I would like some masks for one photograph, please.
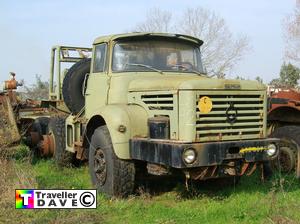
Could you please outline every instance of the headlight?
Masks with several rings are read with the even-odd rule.
[[[269,157],[270,157],[274,156],[277,152],[277,148],[275,144],[270,144],[269,143],[268,148],[266,152]]]
[[[192,148],[187,148],[189,149],[185,149],[185,151],[183,153],[183,159],[185,163],[189,164],[193,163],[196,159],[196,153],[194,149]]]

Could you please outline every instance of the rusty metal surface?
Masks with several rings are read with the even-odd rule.
[[[30,132],[30,135],[31,141],[33,145],[37,145],[38,144],[40,140],[40,136],[38,132]]]
[[[29,99],[22,101],[18,96],[15,90],[16,90],[18,86],[22,86],[23,82],[18,82],[15,78],[15,73],[11,73],[11,79],[4,82],[4,86],[3,91],[5,92],[0,93],[0,147],[19,141],[23,136],[25,140],[25,144],[33,148],[37,146],[41,149],[41,153],[45,156],[53,155],[54,151],[54,142],[51,136],[42,136],[38,133],[32,130],[32,126],[35,119],[42,117],[49,117],[54,116],[61,113],[65,114],[66,112],[61,110],[56,107],[61,102],[53,101],[40,101]]]
[[[170,174],[170,172],[168,168],[164,166],[156,164],[148,163],[147,164],[147,170],[149,174],[157,175],[159,176],[166,175]]]
[[[269,133],[272,133],[277,127],[277,125],[282,123],[286,125],[288,124],[295,125],[300,125],[300,92],[296,90],[292,89],[278,89],[274,89],[274,91],[270,92],[269,103],[268,120],[271,128]],[[296,174],[297,178],[300,178],[300,150],[292,150],[295,152],[289,152],[286,147],[281,148],[280,159],[281,169],[286,172],[291,172],[295,166]]]
[[[46,157],[54,155],[55,147],[55,143],[52,135],[43,135],[43,139],[40,143],[39,146],[42,156]]]
[[[14,72],[10,72],[11,78],[10,80],[4,81],[4,90],[10,91],[13,90],[17,89],[18,86],[22,86],[23,85],[22,81],[21,83],[16,80],[15,78],[16,74]]]
[[[5,90],[8,90],[17,89],[17,81],[14,79],[10,80],[4,82],[4,86]]]
[[[292,172],[296,167],[297,152],[297,148],[290,147],[286,147],[282,146],[284,147],[280,147],[280,151],[279,158],[280,167],[281,171],[282,171],[286,173]]]
[[[20,140],[21,137],[18,130],[13,110],[9,97],[5,95],[0,95],[0,147],[11,144]]]
[[[276,120],[286,122],[300,122],[300,94],[299,92],[292,89],[281,89],[275,92],[271,93],[270,94],[269,100],[268,119],[270,121],[274,121]]]
[[[81,141],[76,141],[78,142],[74,142],[74,146],[76,153],[76,158],[80,160],[84,160],[89,158],[86,158],[86,156],[84,152],[85,151],[83,147],[83,145]]]
[[[255,163],[253,163],[252,166],[246,175],[249,176],[253,174],[257,167],[257,164]]]
[[[241,176],[244,175],[249,166],[249,163],[244,163],[241,169],[241,173],[240,174]]]
[[[238,166],[237,167],[235,163],[240,162],[236,160],[237,161],[230,161],[221,165],[204,167],[194,168],[186,171],[189,175],[191,179],[198,180],[204,180],[208,179],[225,177],[234,176],[241,176],[245,175],[248,176],[252,175],[257,168],[258,164],[263,164],[261,163],[252,163],[244,162]]]
[[[207,174],[209,169],[214,167],[202,167],[204,168],[200,168],[196,170],[192,171],[189,172],[191,179],[200,180],[206,179],[205,178],[206,174]]]
[[[300,93],[297,91],[293,89],[280,89],[276,91],[275,91],[270,94],[272,98],[279,98],[288,99],[296,101],[300,101]]]

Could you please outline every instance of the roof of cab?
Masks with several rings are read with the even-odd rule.
[[[190,36],[182,34],[164,33],[152,33],[138,32],[134,32],[132,33],[117,34],[113,35],[101,36],[95,39],[94,43],[92,44],[97,44],[103,42],[107,42],[124,38],[139,37],[144,37],[142,36],[149,37],[158,37],[173,38],[180,39],[193,42],[199,45],[200,47],[203,43],[203,41],[197,38]]]

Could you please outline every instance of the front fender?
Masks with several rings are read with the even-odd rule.
[[[293,124],[297,123],[300,123],[300,108],[295,106],[291,106],[287,105],[288,106],[279,106],[273,109],[268,112],[268,121],[270,122],[275,121],[293,123]]]
[[[129,146],[129,141],[132,137],[139,136],[147,136],[148,131],[147,128],[147,123],[148,115],[146,111],[141,107],[137,105],[107,105],[94,112],[93,116],[90,118],[88,123],[93,120],[92,118],[96,116],[101,116],[105,122],[109,130],[113,145],[114,151],[117,157],[121,159],[130,159]],[[124,131],[125,126],[125,132],[119,130],[121,126]]]

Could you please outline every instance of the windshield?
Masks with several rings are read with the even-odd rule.
[[[120,41],[115,44],[113,54],[113,61],[112,70],[120,72],[129,71],[161,71],[184,72],[203,73],[200,51],[198,46],[181,41],[150,40],[140,40],[138,41]]]

